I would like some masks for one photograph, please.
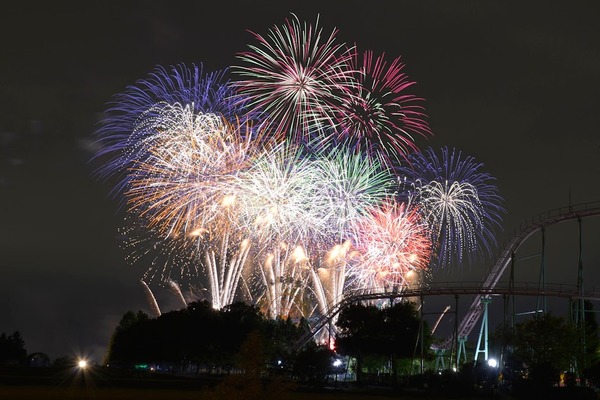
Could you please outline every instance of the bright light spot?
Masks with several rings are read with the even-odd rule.
[[[342,365],[342,361],[339,359],[335,359],[333,362],[333,366],[336,367],[338,367]]]
[[[298,263],[307,260],[307,258],[303,249],[301,246],[298,246],[294,249],[293,253],[294,261]]]
[[[324,279],[328,279],[330,275],[330,273],[329,269],[320,267],[321,268],[317,268],[317,272],[320,277]]]
[[[81,369],[85,369],[88,365],[87,361],[82,359],[78,361],[78,367]]]
[[[330,338],[329,341],[329,346],[330,350],[336,351],[335,350],[335,342],[334,340]]]
[[[274,255],[270,253],[269,252],[265,258],[265,266],[268,266],[272,264],[274,257]]]
[[[233,195],[226,195],[223,199],[221,203],[222,206],[224,207],[228,207],[234,205],[235,201],[235,196]]]
[[[342,251],[340,245],[335,245],[331,250],[327,256],[327,262],[331,262],[337,258],[338,258]]]
[[[492,368],[496,368],[498,365],[498,361],[496,359],[492,358],[491,358],[489,359],[488,360],[488,366]]]
[[[188,234],[193,237],[201,236],[202,235],[208,232],[209,231],[203,228],[198,228],[194,230]]]

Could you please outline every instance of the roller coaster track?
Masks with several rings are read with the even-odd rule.
[[[482,293],[476,295],[467,313],[458,327],[458,337],[467,337],[470,333],[479,319],[483,311],[481,299],[487,294],[486,291],[492,293],[502,275],[511,261],[514,255],[524,241],[538,231],[551,225],[570,220],[600,215],[600,202],[594,202],[592,203],[586,203],[555,209],[539,215],[527,221],[519,227],[521,229],[515,232],[506,242],[503,249],[493,265],[487,278],[481,286]],[[442,347],[448,347],[454,337],[450,337]]]
[[[544,291],[540,291],[538,284],[532,285],[506,287],[497,287],[497,283],[522,243],[539,230],[551,225],[570,220],[600,215],[600,202],[584,203],[552,210],[526,221],[506,242],[490,271],[487,279],[483,282],[468,285],[464,283],[438,284],[434,287],[404,289],[400,292],[389,292],[369,293],[359,290],[346,293],[340,301],[330,306],[327,313],[323,315],[314,322],[311,329],[296,343],[300,347],[323,328],[343,309],[351,304],[366,300],[387,299],[406,297],[419,297],[433,295],[474,295],[474,300],[459,326],[457,332],[459,338],[468,336],[483,313],[482,298],[494,294],[566,297],[575,299],[580,298],[600,300],[600,292],[584,292],[575,286],[561,285],[557,287],[547,287]],[[449,348],[454,338],[453,334],[439,348]]]

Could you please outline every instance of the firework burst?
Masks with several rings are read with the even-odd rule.
[[[222,236],[212,241],[198,240],[199,252],[203,254],[203,266],[208,278],[208,287],[210,291],[212,307],[216,309],[220,309],[234,302],[238,293],[239,284],[243,274],[250,248],[250,243],[249,239],[244,239],[240,241],[236,234],[236,231],[223,231]]]
[[[410,92],[414,84],[403,71],[405,66],[398,57],[388,63],[383,55],[375,57],[372,51],[365,51],[361,57],[354,48],[351,59],[350,69],[355,72],[356,85],[350,86],[350,95],[341,97],[342,102],[336,109],[338,135],[349,138],[355,147],[375,154],[387,163],[394,162],[405,159],[408,154],[416,150],[415,136],[427,136],[431,134],[424,112],[423,100]]]
[[[180,286],[178,283],[170,279],[167,283],[170,290],[177,298],[180,302],[182,307],[186,307],[188,302],[187,301],[184,296]]]
[[[195,112],[211,113],[224,116],[227,120],[234,120],[236,116],[245,114],[244,101],[236,97],[226,78],[227,70],[205,73],[202,66],[180,64],[169,69],[159,65],[146,79],[138,80],[135,85],[128,86],[124,92],[116,95],[106,111],[96,135],[100,149],[95,158],[105,160],[96,173],[104,179],[115,176],[120,180],[113,191],[119,194],[127,184],[127,178],[122,173],[127,171],[136,159],[134,154],[129,147],[132,142],[131,136],[141,117],[159,109],[156,105],[162,103],[187,105]]]
[[[250,232],[238,223],[239,210],[235,194],[228,194],[223,197],[218,206],[216,213],[209,223],[205,223],[204,227],[200,227],[191,232],[190,237],[194,239],[195,247],[207,279],[207,287],[210,294],[213,308],[220,309],[234,302],[237,295],[241,295],[238,290],[243,279],[251,247]],[[252,294],[247,291],[244,295],[248,299],[252,299]]]
[[[427,225],[421,222],[421,216],[416,208],[409,207],[403,203],[398,203],[390,201],[383,206],[373,210],[368,217],[360,221],[356,230],[359,234],[355,241],[356,248],[361,257],[360,262],[352,269],[351,274],[355,276],[360,289],[373,290],[380,290],[392,287],[400,290],[408,284],[408,277],[416,271],[428,268],[431,244],[427,230]]]
[[[323,239],[331,245],[340,244],[349,239],[351,235],[350,231],[357,219],[365,215],[369,209],[382,203],[390,194],[394,180],[390,170],[381,165],[377,160],[356,152],[346,146],[336,146],[319,151],[315,159],[318,170],[317,192],[319,196],[314,200],[322,204],[319,208],[326,213],[320,217],[328,229]]]
[[[306,287],[308,262],[305,252],[306,246],[316,242],[315,238],[323,225],[319,208],[314,206],[317,193],[317,169],[314,162],[303,157],[300,149],[287,143],[282,143],[266,149],[254,162],[252,167],[238,174],[235,185],[239,207],[237,217],[244,230],[251,233],[251,239],[254,245],[253,258],[256,264],[261,266],[254,272],[255,301],[262,304],[270,316],[288,315],[291,311],[300,311],[297,302],[302,296]]]
[[[502,199],[499,195],[495,180],[490,174],[481,171],[483,165],[470,156],[462,156],[461,152],[454,149],[443,148],[440,156],[430,147],[425,153],[413,153],[409,158],[411,167],[400,167],[398,173],[403,177],[406,190],[405,195],[420,205],[423,217],[429,224],[435,251],[434,255],[438,266],[443,267],[461,263],[465,257],[470,260],[478,254],[490,254],[495,243],[494,230],[500,227],[504,210],[501,205]]]
[[[154,231],[167,242],[176,241],[183,252],[193,258],[195,267],[202,266],[206,280],[204,284],[210,294],[213,307],[222,308],[234,301],[250,248],[246,230],[239,229],[236,211],[236,196],[232,184],[234,177],[244,169],[250,167],[254,154],[262,146],[255,146],[260,140],[261,135],[247,124],[232,124],[216,114],[196,113],[188,106],[166,104],[148,114],[148,118],[141,120],[132,137],[139,138],[135,147],[137,156],[132,169],[129,189],[126,193],[130,213],[143,221],[148,229]]]
[[[152,291],[145,281],[141,280],[140,279],[140,284],[141,284],[144,290],[145,295],[149,305],[155,317],[159,317],[162,314],[160,308],[156,299]]]
[[[313,246],[310,250],[311,267],[310,271],[311,287],[319,312],[324,314],[341,298],[346,282],[346,266],[355,253],[351,248],[350,240],[353,236],[352,230],[360,219],[368,215],[369,210],[380,205],[389,195],[393,180],[389,170],[382,167],[380,163],[364,154],[357,153],[346,146],[337,146],[324,148],[313,155],[318,169],[317,194],[313,204],[325,213],[319,218],[324,222],[324,229],[319,232],[319,246]]]
[[[315,267],[310,268],[311,288],[315,298],[318,312],[322,315],[324,315],[343,298],[344,289],[346,288],[346,271],[349,264],[359,256],[353,248],[350,241],[346,240],[344,243],[334,245],[325,255]]]
[[[415,140],[432,134],[424,113],[423,100],[412,93],[415,83],[408,78],[401,58],[387,59],[370,51],[360,53],[337,40],[337,28],[327,34],[318,24],[302,22],[294,15],[282,25],[271,28],[265,36],[253,32],[254,43],[238,55],[239,65],[232,67],[237,80],[228,83],[224,71],[207,74],[199,66],[157,67],[153,73],[115,97],[97,134],[101,149],[95,157],[106,161],[97,173],[102,178],[118,178],[114,191],[124,194],[130,223],[125,235],[131,264],[143,264],[146,269],[141,280],[154,312],[161,313],[149,285],[157,280],[185,303],[184,291],[197,289],[217,310],[241,298],[256,303],[270,316],[309,316],[316,311],[324,315],[351,289],[374,292],[394,287],[398,291],[427,274],[431,259],[442,266],[473,256],[479,248],[490,249],[503,210],[491,175],[482,172],[473,159],[443,148],[441,158],[432,151],[417,154]]]
[[[309,262],[303,247],[299,245],[290,246],[286,243],[282,242],[270,251],[264,251],[262,265],[259,269],[259,276],[262,289],[255,300],[266,312],[271,318],[295,316],[299,317],[311,312],[304,309],[304,294],[307,288],[309,266]]]
[[[322,29],[318,25],[318,18],[315,25],[300,22],[294,14],[282,27],[276,26],[271,29],[267,37],[252,33],[258,44],[249,46],[250,50],[237,55],[243,65],[232,67],[232,72],[236,73],[240,79],[232,83],[240,95],[246,100],[249,110],[262,114],[271,131],[305,139],[312,132],[321,132],[327,126],[331,126],[333,122],[333,105],[339,103],[341,94],[347,92],[353,84],[354,75],[349,68],[350,52],[341,44],[336,43],[337,29],[328,36],[322,36]]]
[[[121,241],[121,247],[126,254],[125,258],[128,264],[134,267],[140,266],[145,270],[141,279],[149,284],[157,282],[162,285],[167,285],[171,280],[187,286],[199,275],[198,264],[195,253],[188,251],[186,243],[181,241],[181,237],[163,237],[158,231],[146,227],[139,218],[131,215],[126,218],[123,226],[119,230]]]
[[[194,113],[190,108],[176,104],[163,106],[140,122],[133,137],[141,137],[136,147],[136,160],[131,170],[130,186],[126,194],[131,211],[136,213],[146,220],[150,228],[157,227],[166,236],[182,234],[186,235],[208,224],[222,213],[221,202],[231,191],[229,182],[241,170],[249,166],[254,148],[254,138],[249,125],[232,125],[223,118],[214,114]]]
[[[301,150],[286,143],[282,143],[262,153],[254,162],[252,167],[239,173],[236,183],[236,190],[240,205],[240,218],[260,243],[270,246],[283,242],[294,244],[302,244],[311,239],[323,226],[324,221],[320,218],[324,213],[315,201],[318,195],[318,170],[311,160],[302,156]]]

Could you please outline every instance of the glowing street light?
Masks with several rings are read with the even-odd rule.
[[[488,366],[492,368],[496,368],[498,367],[498,363],[497,359],[493,358],[489,358],[487,364],[488,362]]]

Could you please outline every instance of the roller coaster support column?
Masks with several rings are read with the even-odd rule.
[[[444,358],[446,350],[444,349],[436,349],[436,366],[435,364],[436,371],[441,371],[446,369],[446,366]]]
[[[511,254],[511,262],[509,282],[509,287],[513,292],[514,290],[515,268],[515,254],[513,251]],[[512,334],[514,334],[515,320],[515,298],[514,294],[510,296],[512,301],[511,318],[510,322],[511,330]]]
[[[421,376],[424,372],[424,321],[423,317],[424,313],[423,306],[424,308],[424,301],[423,296],[420,296],[420,325],[419,329],[420,343],[420,370]]]
[[[482,319],[482,323],[478,340],[477,348],[475,354],[474,358],[474,362],[477,363],[479,353],[484,353],[484,361],[488,361],[488,346],[489,340],[488,332],[489,334],[488,323],[488,306],[491,301],[491,297],[482,297],[481,301],[484,307],[484,311]],[[482,337],[484,337],[484,348],[485,349],[481,350],[481,346]]]
[[[579,258],[578,267],[577,290],[581,298],[576,301],[575,322],[580,331],[580,348],[582,365],[578,366],[582,370],[586,367],[585,362],[585,355],[587,351],[586,347],[586,335],[585,330],[586,326],[585,321],[585,301],[583,296],[584,292],[583,271],[582,235],[582,223],[581,218],[578,218],[579,230]]]
[[[544,314],[546,313],[546,298],[545,294],[546,284],[546,279],[545,256],[545,228],[543,227],[541,228],[542,242],[541,263],[539,282],[540,292],[542,292],[542,299],[538,296],[536,304],[536,311],[541,309]],[[537,318],[537,312],[536,315]]]
[[[450,366],[455,366],[453,367],[458,368],[458,355],[457,357],[458,349],[458,308],[459,298],[458,294],[455,294],[455,308],[454,312],[455,316],[454,331],[454,340],[452,341],[450,355]],[[456,356],[456,360],[454,357]]]
[[[462,363],[465,363],[467,360],[465,344],[467,339],[465,336],[459,336],[458,338],[458,342],[457,363],[457,368],[461,363],[461,356],[463,359]]]

